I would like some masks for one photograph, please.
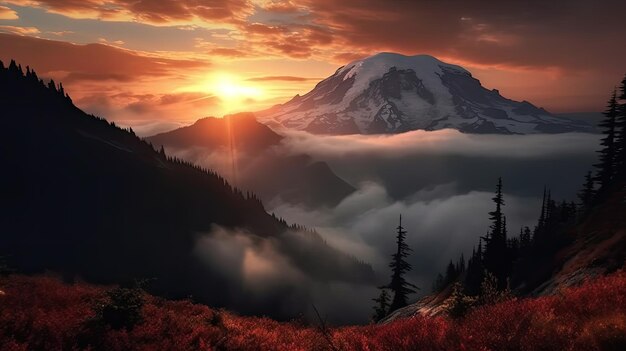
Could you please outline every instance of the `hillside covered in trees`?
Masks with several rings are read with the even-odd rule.
[[[0,253],[11,267],[25,273],[34,273],[49,270],[60,273],[67,282],[78,278],[97,283],[128,283],[140,279],[150,279],[150,292],[173,298],[193,296],[196,300],[216,306],[233,308],[242,313],[262,313],[278,318],[291,318],[309,307],[306,300],[291,302],[301,310],[283,308],[285,294],[293,294],[293,287],[283,286],[256,301],[232,275],[241,271],[243,257],[235,257],[229,266],[217,266],[199,258],[198,250],[206,250],[218,256],[221,242],[243,240],[254,253],[257,246],[270,245],[277,257],[284,257],[294,269],[312,281],[367,282],[373,275],[369,266],[327,245],[317,233],[268,214],[257,197],[234,187],[214,172],[171,157],[137,137],[132,130],[121,129],[101,118],[85,114],[74,105],[61,84],[43,82],[34,71],[11,62],[7,68],[0,62],[0,108],[3,126],[0,130],[0,163],[4,166],[0,176],[0,191],[2,195]],[[214,236],[216,230],[227,235]]]

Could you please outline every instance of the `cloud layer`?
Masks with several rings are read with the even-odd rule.
[[[359,189],[335,207],[314,208],[296,205],[276,199],[266,204],[266,208],[289,221],[315,228],[329,244],[373,265],[377,276],[376,284],[357,287],[346,284],[332,289],[327,285],[310,289],[315,292],[315,301],[322,301],[331,318],[340,321],[365,321],[377,286],[389,281],[388,263],[394,250],[395,230],[400,214],[408,234],[408,242],[413,251],[409,259],[414,268],[408,278],[422,289],[420,294],[428,293],[436,274],[444,270],[447,262],[463,253],[468,256],[480,237],[486,234],[489,227],[488,212],[493,210],[492,198],[498,176],[503,176],[505,197],[504,211],[510,235],[516,235],[523,225],[533,226],[538,218],[543,187],[549,186],[555,199],[575,200],[584,176],[596,159],[595,151],[601,136],[590,134],[529,135],[468,135],[450,129],[432,132],[416,131],[393,135],[320,136],[303,132],[281,131],[285,138],[275,152],[290,155],[307,154],[318,160],[327,162],[336,174],[345,179]],[[228,152],[207,151],[203,158],[199,149],[178,150],[177,156],[201,163],[205,167],[228,170]],[[262,262],[259,266],[263,272],[272,271]],[[290,271],[283,273],[286,280],[295,275]]]

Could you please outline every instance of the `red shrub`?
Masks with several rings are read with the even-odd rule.
[[[142,311],[143,322],[130,330],[114,330],[105,326],[93,326],[94,305],[105,297],[106,289],[83,284],[66,285],[53,278],[15,276],[0,281],[0,289],[6,293],[0,295],[0,346],[2,350],[62,349],[123,350],[196,350],[200,349],[245,350],[522,350],[626,350],[626,274],[621,272],[585,284],[580,287],[563,290],[558,295],[531,299],[519,299],[476,309],[460,320],[452,320],[442,317],[415,317],[386,324],[335,328],[322,332],[316,328],[304,326],[294,323],[281,323],[265,318],[243,317],[186,301],[168,301],[148,295]]]

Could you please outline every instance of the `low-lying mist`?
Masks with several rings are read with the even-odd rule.
[[[316,235],[305,231],[288,231],[278,236],[262,237],[243,230],[230,230],[216,225],[211,232],[198,235],[193,252],[194,256],[213,277],[212,281],[221,281],[221,285],[207,288],[221,291],[222,301],[218,301],[219,305],[232,306],[240,313],[259,315],[270,313],[274,318],[287,319],[299,318],[304,322],[313,323],[317,321],[313,306],[323,312],[334,313],[326,315],[332,323],[342,324],[368,321],[369,309],[363,308],[363,302],[369,300],[371,295],[375,293],[370,267],[356,262],[350,257],[339,255]]]
[[[367,286],[344,283],[319,282],[313,277],[303,277],[294,264],[276,252],[272,245],[261,245],[250,251],[247,236],[217,234],[208,239],[199,241],[197,255],[211,265],[222,265],[233,257],[242,258],[238,272],[233,272],[252,296],[264,296],[279,290],[292,289],[291,295],[299,305],[303,300],[315,305],[332,321],[338,323],[366,322],[371,310],[371,298],[376,296],[375,286],[388,283],[390,254],[394,251],[395,229],[400,214],[408,234],[408,243],[413,250],[409,260],[414,267],[407,278],[421,288],[419,294],[429,293],[435,276],[444,270],[447,262],[463,253],[468,257],[479,238],[488,232],[488,213],[493,207],[491,200],[498,177],[504,178],[505,210],[509,235],[516,235],[524,224],[533,227],[538,216],[544,186],[550,188],[554,199],[574,200],[584,175],[595,161],[599,135],[574,133],[543,135],[470,135],[451,130],[433,131],[416,131],[393,135],[322,136],[292,131],[278,131],[286,138],[273,152],[290,156],[307,154],[317,161],[326,161],[335,173],[358,189],[335,206],[312,208],[275,198],[265,202],[266,208],[290,222],[315,228],[329,244],[372,265],[378,280]],[[168,150],[169,153],[223,172],[227,177],[232,166],[230,155],[214,150]],[[237,172],[245,172],[246,167],[239,165]]]

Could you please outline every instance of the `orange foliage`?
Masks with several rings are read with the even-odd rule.
[[[591,281],[579,287],[566,289],[554,296],[509,301],[476,309],[460,320],[450,320],[444,317],[417,317],[396,321],[386,325],[353,326],[329,329],[326,336],[317,328],[294,323],[281,323],[265,318],[243,317],[186,301],[169,301],[147,295],[142,312],[144,321],[131,330],[114,330],[107,327],[95,329],[89,322],[95,317],[94,306],[106,298],[105,288],[82,284],[66,285],[54,278],[14,276],[0,281],[0,289],[6,293],[0,295],[0,349],[5,350],[63,350],[82,349],[105,350],[375,350],[626,350],[626,273],[621,272]]]

